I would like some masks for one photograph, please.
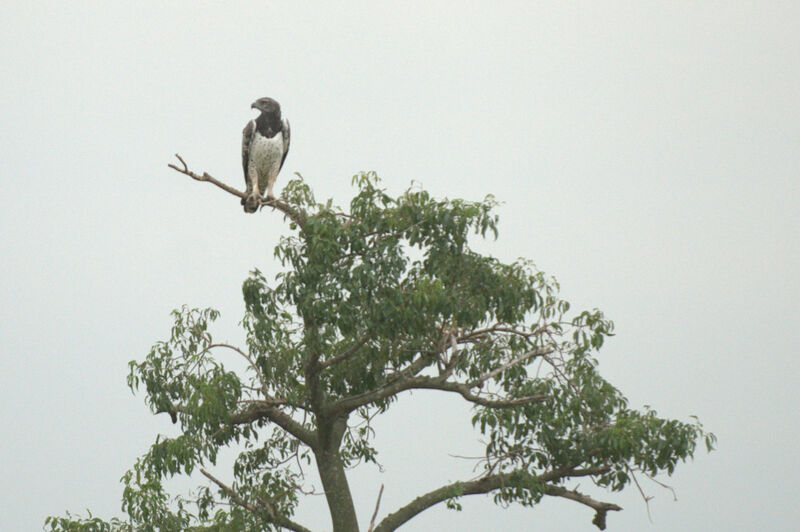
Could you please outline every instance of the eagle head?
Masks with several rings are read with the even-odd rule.
[[[251,108],[256,109],[268,115],[273,115],[280,120],[281,112],[279,103],[273,99],[268,97],[264,97],[257,100],[251,104]]]

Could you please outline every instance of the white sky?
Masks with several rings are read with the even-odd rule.
[[[609,531],[796,530],[798,519],[798,314],[800,254],[800,2],[405,2],[392,9],[371,3],[207,2],[6,2],[0,3],[0,302],[0,530],[39,530],[46,515],[89,509],[103,517],[120,515],[121,475],[160,433],[173,433],[168,419],[153,417],[125,385],[128,364],[169,332],[169,310],[184,304],[221,309],[217,337],[237,342],[243,306],[239,289],[250,268],[278,272],[271,250],[287,226],[277,214],[244,215],[235,198],[166,169],[172,153],[180,152],[192,166],[241,188],[240,135],[256,97],[276,97],[292,124],[292,147],[277,188],[294,172],[302,172],[320,198],[347,202],[352,173],[374,168],[393,194],[417,180],[436,195],[478,199],[490,192],[502,201],[500,240],[476,246],[506,260],[525,256],[559,279],[574,308],[600,307],[617,323],[617,335],[600,354],[600,371],[638,406],[650,404],[662,415],[686,420],[694,413],[719,437],[719,451],[699,456],[670,479],[679,499],[650,483],[652,524],[638,492],[603,495],[626,510],[609,515]],[[428,407],[424,393],[403,402],[378,428],[384,474],[368,469],[350,475],[364,529],[381,483],[386,484],[381,515],[445,482],[468,477],[470,465],[446,455],[479,453],[464,409],[449,399]],[[589,530],[592,512],[572,502],[547,500],[534,509],[496,507],[485,497],[471,497],[460,514],[437,508],[412,521],[404,530]],[[330,525],[320,498],[302,506],[296,520],[318,531]]]

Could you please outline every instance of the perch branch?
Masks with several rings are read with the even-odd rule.
[[[178,153],[174,156],[180,161],[181,166],[169,162],[168,167],[195,180],[205,182],[209,182],[224,190],[228,193],[243,199],[245,198],[245,193],[234,188],[218,180],[206,172],[199,174],[190,170],[186,162]],[[282,212],[294,222],[302,229],[305,225],[306,219],[305,215],[301,212],[295,209],[285,202],[276,198],[271,199],[261,199],[261,206],[270,206]]]
[[[175,154],[175,156],[180,162],[183,168],[171,163],[167,166],[198,181],[210,182],[220,188],[221,188],[227,192],[240,198],[245,198],[245,193],[240,191],[221,182],[205,172],[201,175],[189,170],[186,162],[179,154]]]

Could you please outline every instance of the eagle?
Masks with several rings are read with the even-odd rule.
[[[253,102],[251,107],[261,112],[258,117],[248,122],[243,131],[242,150],[242,159],[246,188],[244,197],[241,202],[245,212],[252,213],[256,212],[261,204],[266,189],[266,199],[274,199],[273,186],[286,158],[290,142],[290,126],[288,120],[281,117],[281,109],[279,103],[272,98],[264,97]]]

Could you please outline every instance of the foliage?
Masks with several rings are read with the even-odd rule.
[[[186,308],[174,312],[171,338],[155,344],[143,362],[131,362],[128,384],[135,391],[142,390],[153,413],[168,413],[180,424],[181,436],[157,440],[123,477],[126,520],[104,522],[96,518],[49,518],[47,524],[52,531],[161,530],[307,530],[293,520],[299,497],[304,494],[306,468],[314,461],[322,479],[335,532],[358,529],[344,469],[376,460],[371,419],[387,410],[406,390],[427,389],[457,394],[474,404],[473,424],[487,442],[481,477],[440,487],[386,516],[374,530],[394,530],[416,514],[440,502],[458,510],[465,495],[491,493],[497,503],[533,505],[546,495],[565,497],[594,509],[596,526],[604,529],[606,512],[621,509],[565,487],[570,479],[588,477],[596,484],[617,492],[635,481],[635,475],[671,474],[678,463],[692,457],[699,439],[711,450],[715,440],[696,419],[689,423],[659,418],[654,410],[631,410],[624,396],[598,374],[595,353],[613,333],[613,324],[598,309],[570,315],[570,305],[558,296],[558,284],[525,260],[507,264],[469,249],[469,234],[498,236],[493,197],[477,202],[432,199],[424,190],[410,189],[395,199],[382,190],[374,173],[355,175],[356,193],[346,213],[329,203],[319,204],[301,178],[287,184],[281,201],[293,232],[281,239],[274,253],[285,269],[272,283],[257,269],[244,283],[246,348],[215,343],[209,329],[218,312]],[[211,481],[189,497],[170,498],[162,484],[169,476],[199,472]],[[227,484],[201,468],[216,464],[220,449],[237,445],[242,449],[233,468],[233,483]],[[247,365],[244,373],[227,369],[215,353],[231,350]]]

